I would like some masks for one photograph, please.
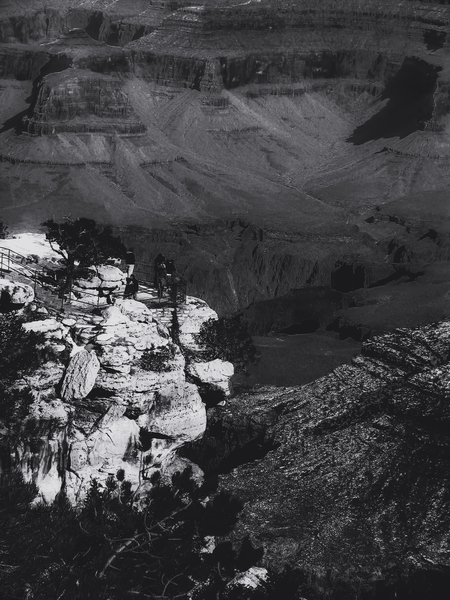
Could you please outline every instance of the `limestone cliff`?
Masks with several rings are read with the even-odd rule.
[[[116,304],[105,309],[99,314],[82,313],[66,314],[61,320],[50,317],[25,323],[26,330],[44,333],[49,346],[63,358],[63,350],[71,349],[71,359],[52,360],[24,381],[16,381],[17,389],[29,386],[34,399],[24,420],[2,428],[1,450],[2,468],[19,468],[27,480],[35,482],[44,498],[50,502],[62,488],[73,502],[83,496],[93,477],[103,483],[109,475],[123,468],[138,494],[144,494],[152,473],[157,469],[171,473],[184,468],[186,461],[176,460],[175,449],[202,436],[206,426],[206,409],[194,381],[220,389],[224,396],[229,394],[228,381],[233,373],[232,365],[218,361],[198,363],[193,377],[186,376],[186,361],[178,346],[172,342],[167,327],[159,321],[158,312],[134,300],[118,300]],[[205,320],[215,317],[215,313],[202,301],[189,297],[185,309],[185,319],[180,327],[180,340],[190,347],[191,362],[196,350],[195,334]],[[201,472],[193,465],[194,474],[200,478]],[[146,352],[150,355],[144,364]]]

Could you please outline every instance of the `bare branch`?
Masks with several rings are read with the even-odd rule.
[[[106,571],[117,556],[129,547],[134,540],[134,538],[131,538],[116,550],[108,559],[104,567],[100,573],[97,572],[96,576],[99,578],[103,578],[105,577],[105,573]]]
[[[60,246],[56,247],[55,248],[54,243],[52,240],[48,240],[51,248],[53,251],[61,256],[66,260],[67,260],[68,256],[64,253],[65,252],[58,247]]]
[[[177,574],[170,579],[168,581],[165,585],[162,593],[163,595],[164,596],[165,596],[167,589],[172,582],[178,577],[179,577],[183,574],[186,569],[185,568],[182,572]],[[173,585],[177,585],[176,583]]]

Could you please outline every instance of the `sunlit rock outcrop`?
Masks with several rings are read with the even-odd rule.
[[[111,265],[101,265],[95,268],[93,267],[87,270],[86,277],[77,277],[75,283],[79,287],[83,289],[91,289],[96,290],[100,289],[109,290],[115,290],[123,287],[126,279],[125,274],[118,268]]]
[[[145,494],[151,474],[158,468],[166,478],[189,463],[184,459],[176,459],[174,452],[178,447],[201,438],[206,428],[206,409],[196,385],[185,380],[185,359],[179,347],[172,342],[169,331],[159,320],[159,312],[133,300],[117,300],[116,304],[107,307],[99,314],[67,315],[61,320],[49,318],[24,324],[27,330],[44,333],[48,347],[54,352],[53,359],[26,379],[34,400],[24,421],[17,425],[13,437],[4,430],[2,446],[9,448],[9,465],[20,468],[27,479],[36,483],[43,497],[50,501],[63,488],[72,502],[83,497],[93,477],[102,482],[121,468],[139,493]],[[186,308],[188,318],[194,322],[188,328],[191,341],[203,321],[217,316],[202,301],[189,297]],[[233,370],[218,361],[215,374],[210,367],[209,376],[226,386],[227,373],[230,378]],[[195,478],[201,479],[201,470],[193,466]],[[18,390],[26,384],[18,381]],[[164,475],[165,466],[170,470]]]
[[[100,364],[94,351],[88,351],[83,349],[76,353],[72,358],[66,370],[61,389],[61,396],[64,401],[69,402],[73,400],[79,400],[85,398],[90,392],[94,386],[95,382],[100,366]]]
[[[221,391],[227,396],[231,395],[230,380],[234,373],[234,368],[233,364],[227,361],[223,361],[219,359],[216,359],[212,361],[195,363],[188,366],[188,373],[201,383],[210,386],[212,389]]]

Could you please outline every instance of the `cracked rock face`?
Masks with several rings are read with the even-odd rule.
[[[62,385],[61,394],[62,399],[68,402],[85,398],[94,386],[97,375],[100,368],[100,364],[94,351],[90,351],[82,350],[73,356],[67,368]]]
[[[27,305],[34,301],[34,292],[32,287],[27,284],[3,278],[0,278],[0,292],[3,303],[15,305]]]
[[[349,365],[345,365],[310,384],[295,388],[257,388],[228,402],[225,408],[214,408],[209,413],[208,430],[204,438],[188,456],[207,471],[221,472],[221,486],[244,500],[244,509],[234,533],[235,538],[250,537],[254,546],[264,546],[264,563],[281,570],[287,564],[306,570],[322,591],[333,588],[337,582],[350,586],[357,580],[370,588],[378,580],[386,580],[394,567],[401,573],[417,569],[450,565],[450,547],[447,533],[450,526],[450,424],[448,378],[450,350],[450,322],[442,322],[418,329],[401,329],[364,343],[361,354]],[[222,452],[222,463],[207,461],[212,451]],[[254,444],[259,444],[260,454],[255,453]]]
[[[232,363],[218,359],[212,361],[195,363],[189,365],[188,370],[189,374],[200,381],[202,384],[206,384],[213,389],[223,392],[225,396],[230,396],[231,392],[230,380],[234,373],[234,367]]]
[[[103,482],[120,469],[124,469],[127,479],[144,494],[154,469],[169,469],[166,478],[189,463],[186,459],[176,459],[174,453],[181,445],[200,439],[206,429],[206,409],[196,385],[186,381],[184,356],[171,339],[167,328],[158,321],[158,313],[133,300],[119,300],[116,305],[107,307],[101,315],[79,314],[64,319],[64,324],[53,318],[27,323],[26,329],[43,332],[51,348],[72,347],[72,357],[66,367],[56,360],[43,366],[27,380],[35,399],[30,408],[30,413],[19,426],[16,438],[9,437],[6,429],[2,445],[8,448],[12,465],[20,468],[27,479],[35,482],[44,498],[50,502],[63,487],[72,501],[82,498],[93,477]],[[193,336],[205,319],[216,315],[203,302],[189,297],[187,313],[192,319],[187,336]],[[146,350],[157,353],[165,350],[167,358],[162,371],[153,371],[144,367],[140,360]],[[225,372],[232,372],[219,362],[211,376],[224,384]],[[73,338],[90,346],[86,348],[75,345]],[[195,477],[201,480],[201,469],[194,467]]]

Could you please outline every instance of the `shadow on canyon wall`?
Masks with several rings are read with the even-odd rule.
[[[404,60],[400,69],[388,82],[383,92],[376,100],[381,101],[388,100],[387,104],[375,115],[363,124],[356,128],[348,140],[356,145],[360,145],[372,140],[397,137],[403,138],[418,130],[424,130],[428,121],[432,120],[434,110],[435,94],[438,76],[441,67],[435,67],[423,60],[409,57]]]

